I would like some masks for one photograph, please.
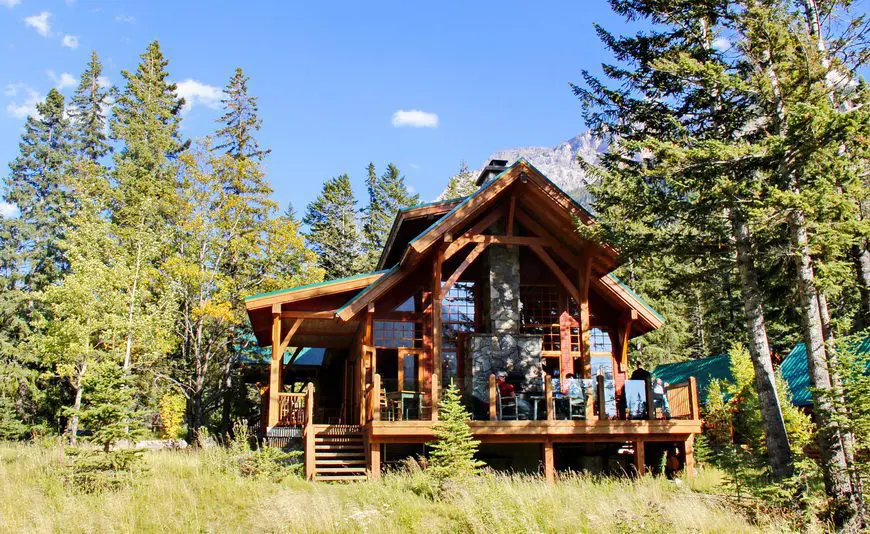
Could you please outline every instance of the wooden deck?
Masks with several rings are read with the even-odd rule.
[[[689,435],[700,433],[703,421],[695,419],[679,420],[594,420],[502,421],[471,421],[469,425],[475,437],[485,443],[508,442],[514,443],[527,442],[531,443],[556,442],[623,442],[640,440],[647,441],[684,441]],[[372,443],[422,443],[434,439],[433,421],[373,421],[365,428]]]

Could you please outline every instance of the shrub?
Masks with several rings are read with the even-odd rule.
[[[186,406],[186,400],[183,395],[176,393],[167,393],[160,399],[159,406],[159,411],[163,437],[173,439],[181,437]]]
[[[115,490],[132,482],[136,476],[142,472],[142,451],[131,449],[121,449],[109,451],[71,447],[65,451],[67,457],[70,461],[62,467],[61,475],[64,482],[71,489],[85,493],[96,493]]]

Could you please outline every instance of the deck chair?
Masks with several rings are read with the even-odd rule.
[[[583,397],[573,396],[568,398],[569,410],[569,419],[585,419],[586,415],[585,410],[585,400]]]
[[[499,420],[518,420],[518,414],[517,399],[515,395],[507,397],[502,397],[500,390],[496,388],[499,412]]]
[[[387,399],[386,391],[382,389],[380,392],[380,398],[379,407],[381,415],[381,419],[391,421],[395,420],[395,414],[399,404],[394,400]]]

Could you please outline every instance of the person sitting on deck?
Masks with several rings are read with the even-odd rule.
[[[635,369],[630,377],[630,380],[651,380],[651,374],[648,370],[644,369],[640,363],[638,363]]]
[[[669,384],[663,382],[661,378],[657,378],[653,386],[653,401],[656,408],[661,407],[663,413],[666,419],[670,419],[671,418],[668,401],[666,393],[666,389]]]
[[[529,419],[531,411],[530,403],[526,400],[518,397],[514,385],[507,382],[507,374],[504,370],[497,373],[497,387],[502,398],[516,398],[517,414],[517,419]]]

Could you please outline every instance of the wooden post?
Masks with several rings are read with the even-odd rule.
[[[598,397],[597,401],[598,407],[598,416],[600,420],[609,419],[606,410],[606,394],[604,382],[604,376],[600,375],[596,375],[596,386]]]
[[[560,385],[561,393],[567,393],[567,384],[566,377],[568,373],[574,373],[574,359],[571,350],[571,332],[573,320],[567,309],[561,313],[559,318],[560,334],[560,355],[559,359],[560,375]]]
[[[595,402],[594,401],[594,389],[590,386],[587,391],[587,395],[585,405],[585,412],[587,421],[592,421],[596,419],[594,411]]]
[[[370,451],[371,473],[371,480],[377,480],[380,478],[381,470],[381,445],[378,443],[370,443]]]
[[[440,399],[440,374],[433,374],[432,379],[433,399],[433,403],[431,407],[431,421],[438,421],[439,417],[438,408],[438,404],[434,403],[436,398]],[[437,397],[433,392],[438,391]],[[420,418],[422,419],[422,414],[420,414]]]
[[[277,305],[277,311],[273,305],[272,317],[273,321],[272,328],[272,352],[270,364],[270,383],[269,390],[268,421],[267,428],[271,428],[277,425],[279,417],[279,394],[281,391],[281,371],[283,355],[280,353],[281,339],[281,326],[280,305]]]
[[[550,440],[546,440],[543,444],[543,455],[544,473],[547,484],[555,484],[555,476],[554,455],[553,442]]]
[[[694,376],[689,376],[689,397],[691,418],[694,420],[700,420],[700,410],[698,392],[697,381]]]
[[[544,381],[545,396],[546,418],[549,422],[555,420],[555,408],[553,396],[552,381],[551,375],[545,374]]]
[[[684,444],[684,448],[685,462],[684,467],[687,478],[691,478],[695,476],[694,447],[694,434],[690,434]]]
[[[434,413],[440,399],[440,388],[436,388],[436,384],[441,384],[442,364],[442,357],[441,353],[442,343],[442,323],[441,304],[443,296],[441,292],[442,274],[442,267],[445,248],[443,245],[437,250],[433,268],[432,287],[432,348],[433,364],[431,386],[431,402],[434,415]]]
[[[494,373],[489,376],[489,420],[493,421],[497,420],[497,409],[496,380],[496,376]]]
[[[645,379],[646,384],[646,388],[648,419],[652,420],[656,419],[656,411],[653,396],[652,382],[651,379]]]
[[[373,403],[374,407],[373,414],[373,420],[378,422],[381,418],[381,404],[380,402],[382,394],[381,389],[381,378],[379,374],[375,372],[373,379]]]
[[[591,378],[591,342],[590,335],[591,327],[589,301],[588,297],[589,291],[592,263],[591,259],[584,253],[582,264],[579,269],[579,277],[578,288],[580,295],[579,310],[580,318],[581,347],[583,362],[584,378],[587,377]]]
[[[635,441],[634,444],[635,453],[634,456],[634,464],[636,471],[639,476],[643,476],[646,472],[645,459],[645,442],[641,441]]]
[[[314,399],[314,387],[313,383],[309,382],[306,387],[306,404],[305,408],[306,412],[303,436],[304,436],[304,472],[306,479],[313,480],[315,473],[315,434],[313,417]]]

